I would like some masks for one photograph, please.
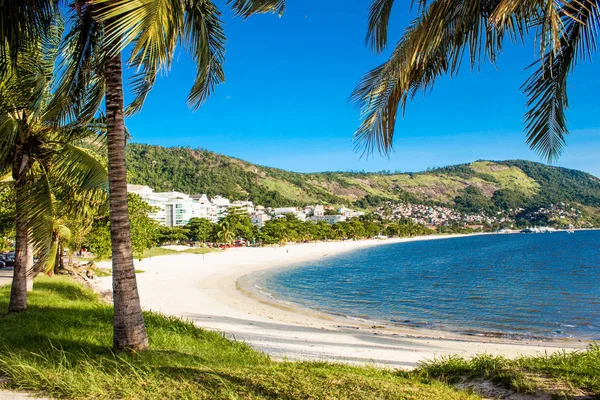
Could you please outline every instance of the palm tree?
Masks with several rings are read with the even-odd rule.
[[[107,178],[106,171],[98,161],[81,148],[71,144],[77,141],[99,135],[97,123],[70,121],[58,123],[52,120],[49,105],[52,101],[52,92],[54,62],[58,54],[58,45],[62,32],[60,21],[55,21],[50,33],[35,46],[31,45],[27,50],[19,53],[14,64],[0,74],[0,173],[11,176],[15,187],[15,227],[16,235],[14,275],[9,306],[9,312],[21,312],[27,309],[27,277],[32,275],[47,259],[51,248],[52,234],[52,220],[54,215],[53,198],[53,185],[62,185],[71,198],[77,190],[93,190],[106,185]],[[32,266],[33,252],[38,253],[38,265]]]
[[[222,220],[216,228],[216,237],[218,242],[227,245],[232,245],[235,240],[235,228],[230,222],[226,220]]]
[[[361,110],[362,122],[355,135],[355,140],[369,154],[376,150],[386,154],[391,150],[398,109],[404,110],[406,103],[420,91],[429,91],[438,77],[448,74],[455,75],[462,65],[463,55],[467,52],[472,69],[487,58],[494,64],[506,39],[525,40],[531,32],[535,31],[540,56],[533,73],[521,88],[528,97],[528,110],[525,115],[527,144],[550,162],[556,160],[565,145],[565,137],[568,133],[565,113],[568,107],[567,78],[578,61],[590,59],[596,48],[596,42],[600,28],[599,0],[578,0],[564,1],[542,0],[418,0],[419,15],[409,26],[386,62],[364,75],[354,91],[351,98]],[[369,16],[367,43],[376,53],[386,49],[389,20],[395,0],[373,0]]]
[[[126,111],[130,113],[139,111],[159,72],[168,70],[171,65],[176,43],[184,43],[197,65],[197,76],[188,99],[188,104],[196,110],[213,91],[215,85],[223,81],[224,37],[219,11],[213,2],[204,0],[76,0],[69,3],[72,28],[63,45],[62,79],[50,108],[55,116],[87,120],[100,105],[104,96],[106,107],[106,114],[110,195],[110,212],[113,261],[114,343],[116,349],[140,350],[147,348],[148,344],[136,283],[129,226],[126,185],[124,107],[121,52],[129,46],[133,50],[127,64],[138,69],[131,82],[135,98]],[[19,7],[7,8],[0,19],[8,27],[0,29],[0,43],[16,43],[23,47],[17,38],[19,31],[13,27],[22,27],[24,18],[34,26],[37,33],[44,33],[48,24],[44,17],[52,8],[57,9],[57,0],[36,0],[29,3],[28,12],[20,12]],[[227,0],[235,14],[244,17],[257,13],[284,11],[284,0]],[[3,0],[7,4],[17,2],[21,0]],[[9,64],[0,60],[0,68]]]
[[[46,264],[44,269],[46,274],[51,276],[56,272],[64,268],[63,263],[63,252],[68,249],[71,263],[74,252],[81,248],[86,237],[92,229],[95,218],[107,211],[107,192],[99,190],[77,191],[73,188],[62,185],[54,188],[54,203],[54,218],[52,222],[52,241]],[[103,150],[102,146],[97,150]],[[93,151],[87,150],[93,155]]]
[[[188,99],[189,107],[197,109],[212,92],[215,86],[223,81],[224,37],[219,10],[213,2],[204,0],[74,0],[68,5],[71,16],[71,28],[62,48],[61,79],[50,107],[52,115],[61,119],[74,118],[86,121],[95,113],[104,98],[106,107],[107,143],[108,148],[113,277],[114,323],[114,348],[119,349],[138,350],[147,349],[148,343],[135,277],[128,214],[126,185],[124,107],[121,52],[129,46],[133,50],[127,64],[138,69],[131,82],[135,98],[126,110],[129,114],[140,110],[156,79],[157,73],[169,70],[177,42],[184,43],[197,65],[197,75]],[[24,27],[34,26],[27,38],[45,34],[49,26],[47,14],[58,10],[57,0],[34,0],[27,4],[27,13],[21,10],[23,4],[21,0],[3,0],[7,5],[1,16],[0,43],[14,44],[10,49],[19,49],[29,47],[19,35]],[[256,13],[283,12],[286,0],[230,0],[226,2],[237,16],[248,17]],[[5,60],[14,59],[14,50],[7,57],[0,57],[0,72],[10,64]]]

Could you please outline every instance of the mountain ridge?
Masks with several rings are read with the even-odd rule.
[[[485,160],[416,172],[391,172],[333,171],[314,173],[295,172],[251,163],[241,159],[215,153],[208,150],[182,147],[164,147],[130,142],[127,149],[127,159],[130,183],[149,185],[158,191],[175,190],[191,194],[205,193],[210,196],[221,195],[236,200],[250,200],[265,206],[300,206],[317,203],[348,206],[368,210],[389,202],[441,205],[465,211],[483,210],[488,212],[518,207],[539,207],[559,202],[574,203],[595,212],[600,210],[600,178],[586,172],[521,160],[490,161]]]

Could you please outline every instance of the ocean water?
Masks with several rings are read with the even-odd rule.
[[[600,339],[600,231],[579,231],[573,234],[564,233],[487,235],[383,245],[351,252],[267,273],[259,278],[260,284],[277,299],[328,313],[389,323],[475,334],[487,334],[514,337],[570,337],[586,339]]]

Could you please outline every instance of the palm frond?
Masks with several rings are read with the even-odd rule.
[[[58,180],[71,187],[76,191],[100,189],[108,190],[108,175],[106,170],[101,163],[84,149],[70,144],[64,144],[60,152],[58,151],[53,170]]]
[[[387,45],[389,20],[395,0],[373,0],[370,8],[366,40],[367,45],[374,51],[378,53],[382,52]]]
[[[10,183],[14,182],[12,171],[8,170],[10,171],[5,171],[4,173],[0,173],[0,184]]]
[[[16,142],[20,132],[19,121],[9,117],[0,122],[0,169],[12,168],[13,154]]]
[[[407,101],[415,96],[418,92],[430,90],[438,77],[445,74],[455,74],[461,68],[464,53],[468,52],[471,69],[486,59],[494,62],[502,47],[503,35],[495,30],[488,20],[499,0],[468,1],[452,0],[435,0],[428,5],[422,4],[423,10],[419,18],[412,22],[386,63],[383,64],[364,75],[349,99],[360,109],[362,122],[354,137],[358,148],[368,155],[376,151],[387,154],[392,148],[396,120],[399,106],[404,110]]]
[[[46,111],[44,119],[57,125],[79,121],[84,124],[94,117],[103,100],[105,89],[103,69],[105,53],[103,47],[103,26],[94,19],[94,5],[88,2],[83,2],[78,8],[78,13],[73,12],[69,23],[70,29],[67,35],[62,42],[60,49],[60,58],[58,64],[58,78],[55,85],[54,94]],[[76,9],[75,4],[71,4],[70,9]]]
[[[286,5],[286,0],[228,0],[227,3],[231,7],[235,14],[244,18],[247,18],[255,14],[262,13],[275,13],[280,16],[284,13]]]
[[[144,12],[139,14],[139,27],[134,28],[140,32],[136,38],[129,64],[140,71],[130,79],[135,98],[128,108],[127,113],[131,114],[139,111],[152,88],[156,79],[157,74],[168,72],[171,66],[173,56],[177,42],[183,32],[184,18],[183,2],[179,0],[156,0],[145,3]]]
[[[573,0],[569,3],[564,5],[560,12],[565,28],[561,36],[559,51],[555,54],[549,48],[544,58],[538,63],[538,67],[522,87],[528,98],[527,106],[529,109],[525,116],[527,136],[527,142],[532,149],[536,151],[550,162],[555,161],[560,155],[565,145],[565,137],[568,133],[567,121],[565,113],[568,108],[567,83],[568,76],[579,59],[587,59],[596,49],[596,38],[600,32],[600,16],[598,0]]]
[[[139,71],[131,77],[134,99],[128,107],[128,114],[139,112],[146,97],[151,90],[159,73],[166,73],[170,68],[176,44],[181,40],[186,46],[197,66],[196,78],[187,100],[189,106],[194,109],[198,108],[212,93],[216,85],[224,81],[223,63],[225,38],[218,8],[210,1],[174,0],[94,0],[99,9],[95,17],[100,21],[106,23],[106,39],[110,44],[110,53],[124,50],[128,45],[133,44],[132,54],[128,63]],[[258,1],[255,10],[266,10],[271,1]]]
[[[36,271],[40,271],[48,258],[52,240],[54,208],[51,188],[46,169],[40,163],[35,162],[26,177],[27,181],[27,188],[24,192],[18,193],[17,201],[21,203],[19,209],[23,210],[27,228],[28,228],[33,245],[34,251],[38,255],[38,260],[35,264],[32,271],[27,271],[28,275],[32,274]]]
[[[186,8],[184,35],[187,49],[196,63],[197,71],[195,80],[187,100],[188,106],[193,109],[199,108],[212,93],[216,85],[225,80],[223,66],[225,55],[225,37],[219,11],[212,2],[194,2]]]
[[[0,0],[0,8],[2,11],[0,14],[0,65],[4,70],[9,62],[16,65],[18,55],[23,52],[27,51],[39,41],[39,38],[44,36],[53,22],[54,17],[58,14],[58,0]]]

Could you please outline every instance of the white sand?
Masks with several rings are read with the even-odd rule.
[[[560,348],[570,349],[585,347],[587,343],[576,341],[541,342],[483,338],[417,329],[390,327],[376,327],[371,323],[324,315],[275,303],[251,288],[252,284],[247,282],[247,275],[256,272],[379,244],[422,239],[422,238],[378,241],[335,242],[292,245],[276,248],[236,248],[204,255],[187,254],[163,256],[136,262],[136,268],[146,271],[137,275],[142,306],[147,309],[191,319],[200,327],[221,331],[231,338],[244,341],[278,359],[313,359],[373,364],[407,368],[414,367],[419,361],[443,355],[456,354],[470,356],[480,353],[500,354],[512,357],[519,355],[533,355],[544,351],[553,352]],[[97,285],[99,290],[111,290],[111,277],[99,279]],[[105,268],[111,265],[99,263]]]

